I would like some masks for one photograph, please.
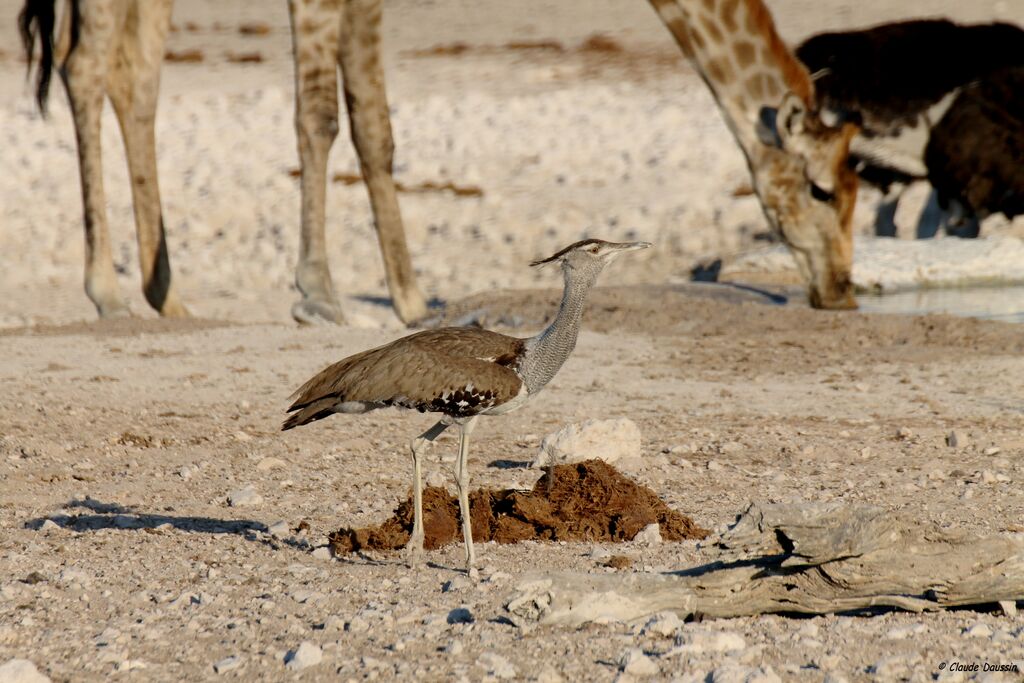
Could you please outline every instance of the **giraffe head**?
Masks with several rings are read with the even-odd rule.
[[[758,131],[767,148],[761,170],[754,170],[764,188],[762,199],[767,213],[791,249],[798,266],[809,285],[809,298],[813,307],[835,309],[856,308],[851,278],[853,252],[852,221],[859,180],[848,162],[850,142],[859,129],[850,122],[833,128],[824,124],[817,113],[808,109],[803,98],[787,92],[777,112],[761,118],[769,123]]]
[[[747,157],[756,190],[768,220],[788,244],[808,285],[811,305],[822,308],[855,308],[851,285],[852,251],[852,214],[857,188],[857,177],[847,166],[850,139],[856,131],[855,127],[829,128],[821,123],[816,110],[814,84],[805,66],[799,61],[779,35],[764,0],[651,0],[652,4],[714,96],[734,136]],[[783,117],[788,128],[781,130]]]

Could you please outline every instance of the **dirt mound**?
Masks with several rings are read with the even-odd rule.
[[[525,540],[619,542],[628,541],[649,524],[658,522],[663,540],[703,539],[708,533],[689,518],[670,508],[648,488],[636,484],[603,461],[589,460],[581,463],[548,467],[531,491],[481,489],[470,494],[470,504],[474,542],[514,543]],[[411,498],[401,503],[393,516],[379,526],[358,529],[342,528],[328,538],[335,553],[341,554],[364,549],[385,550],[401,549],[408,542],[413,524],[413,505]],[[457,498],[440,488],[428,486],[423,495],[425,548],[435,549],[462,539]]]

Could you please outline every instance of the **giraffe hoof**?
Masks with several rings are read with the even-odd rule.
[[[132,314],[128,305],[122,301],[114,301],[95,304],[100,318],[104,320],[113,319],[119,319],[130,318]]]
[[[291,310],[292,317],[299,323],[309,325],[336,324],[344,324],[345,318],[340,305],[337,301],[312,299],[305,298],[294,304]]]
[[[160,316],[167,318],[190,318],[191,315],[185,306],[178,302],[165,305],[160,311]]]

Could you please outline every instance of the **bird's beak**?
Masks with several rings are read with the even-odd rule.
[[[638,241],[636,242],[615,243],[612,250],[608,254],[617,256],[620,254],[627,252],[640,250],[648,248],[653,245],[649,242]]]

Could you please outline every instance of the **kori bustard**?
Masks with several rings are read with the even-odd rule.
[[[421,458],[427,446],[452,424],[460,429],[460,443],[456,477],[468,573],[475,574],[469,499],[468,449],[470,436],[480,415],[501,415],[521,407],[549,383],[574,350],[588,292],[605,266],[621,254],[651,246],[645,242],[612,243],[597,239],[585,239],[531,265],[560,262],[564,276],[564,291],[559,311],[547,328],[532,338],[517,338],[478,328],[452,327],[421,331],[376,348],[364,351],[334,363],[307,381],[293,394],[294,402],[287,411],[295,413],[283,423],[283,431],[339,413],[358,414],[390,406],[442,414],[439,421],[411,442],[414,485],[414,528],[407,548],[413,564],[421,560],[424,538],[422,502]]]

